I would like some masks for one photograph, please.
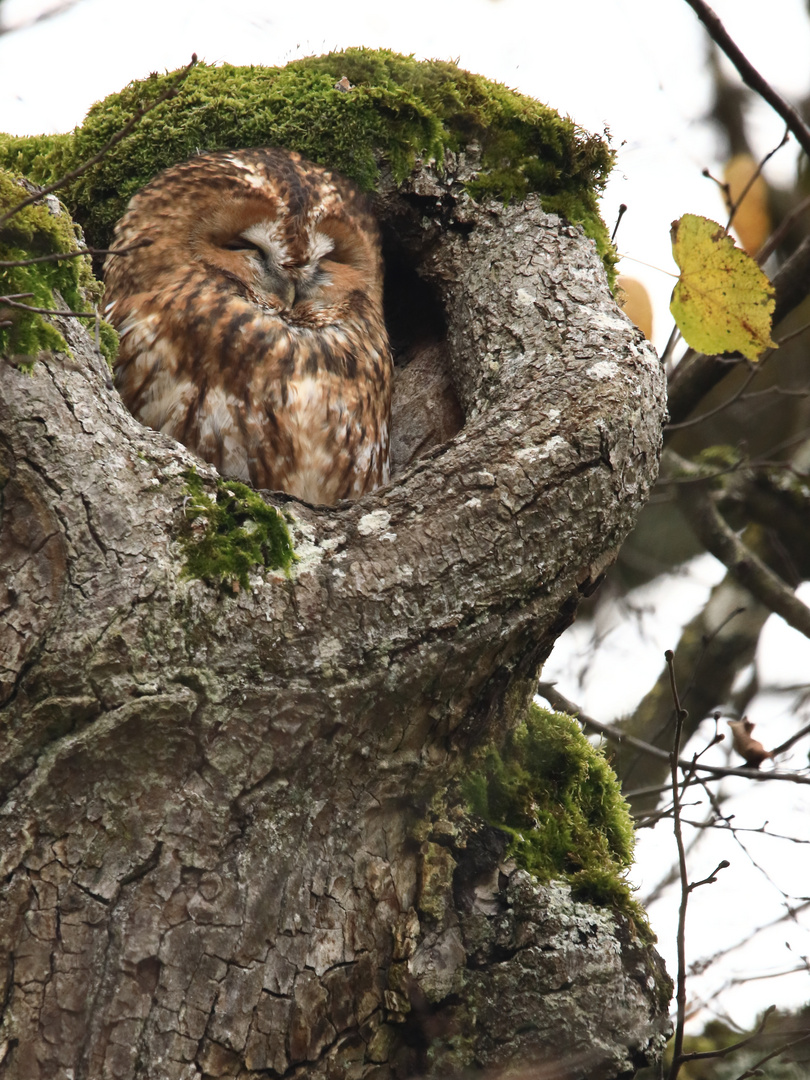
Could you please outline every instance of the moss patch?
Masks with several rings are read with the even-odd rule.
[[[192,70],[178,96],[152,110],[118,146],[65,189],[64,198],[95,246],[105,246],[130,197],[162,169],[204,151],[273,145],[286,147],[352,177],[365,189],[374,189],[384,163],[401,182],[423,155],[442,164],[448,151],[460,151],[473,144],[480,148],[483,168],[468,188],[474,197],[519,198],[532,191],[542,194],[544,207],[583,225],[611,270],[615,254],[597,208],[597,199],[612,166],[614,155],[604,140],[588,133],[547,106],[445,61],[420,62],[387,50],[351,49],[296,61],[279,68],[198,65]],[[68,136],[27,139],[0,137],[0,162],[12,163],[38,182],[50,181],[88,159],[144,105],[162,94],[177,74],[168,74],[133,83],[93,107],[82,126]],[[334,87],[345,75],[352,87],[346,92]]]
[[[218,480],[215,497],[207,494],[200,476],[193,469],[185,475],[188,499],[184,510],[189,527],[188,534],[181,538],[185,559],[185,576],[228,585],[235,591],[249,586],[248,572],[257,567],[288,571],[296,557],[287,525],[281,513],[263,500],[261,496],[246,485],[233,481]]]
[[[35,308],[57,309],[57,291],[71,310],[91,310],[100,298],[102,287],[93,276],[89,257],[74,257],[62,260],[39,262],[26,266],[0,266],[0,355],[12,358],[32,358],[42,350],[69,351],[61,331],[41,314],[3,305],[2,296],[20,297],[20,302]],[[46,255],[73,252],[79,249],[81,233],[63,206],[54,199],[49,204],[41,203],[27,207],[11,217],[0,228],[0,262],[19,262]],[[20,179],[7,170],[0,169],[0,216],[28,197],[29,192]],[[110,361],[114,358],[117,339],[114,329],[104,322],[100,332],[102,350]]]
[[[651,935],[642,908],[633,898],[625,873],[632,862],[634,842],[633,824],[617,780],[602,752],[589,743],[571,717],[531,705],[525,722],[509,735],[500,750],[489,747],[480,766],[463,781],[462,789],[472,811],[510,836],[508,852],[517,863],[544,882],[556,877],[568,881],[575,899],[614,907],[631,917],[644,934]]]

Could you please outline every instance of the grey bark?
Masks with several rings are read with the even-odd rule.
[[[525,1060],[555,1065],[554,1077],[626,1076],[661,1046],[667,1011],[654,952],[632,941],[621,917],[572,902],[565,886],[541,887],[503,860],[502,846],[468,844],[462,825],[425,824],[430,801],[460,769],[469,746],[506,729],[526,708],[542,661],[626,536],[656,477],[665,393],[658,359],[614,304],[592,242],[529,199],[517,206],[476,206],[460,192],[460,167],[443,180],[426,169],[404,194],[387,186],[379,214],[445,313],[450,371],[467,420],[460,434],[404,467],[387,489],[329,510],[267,495],[292,513],[298,560],[290,576],[258,572],[238,595],[183,575],[184,472],[192,463],[208,482],[214,471],[167,438],[141,427],[123,408],[85,330],[68,323],[72,355],[43,356],[30,376],[0,362],[1,598],[0,856],[3,1013],[0,1076],[15,1080],[280,1076],[401,1078]]]

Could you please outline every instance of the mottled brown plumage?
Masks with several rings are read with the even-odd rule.
[[[133,197],[115,232],[115,247],[149,243],[124,256],[108,256],[105,268],[107,314],[122,336],[115,381],[126,405],[142,423],[173,436],[228,476],[251,481],[256,487],[283,490],[310,502],[331,504],[342,498],[355,498],[387,481],[391,384],[391,361],[382,308],[382,265],[378,229],[364,198],[347,179],[280,149],[254,149],[201,155],[165,171]]]

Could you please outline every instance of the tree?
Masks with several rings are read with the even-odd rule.
[[[629,854],[625,818],[599,757],[554,714],[528,713],[539,664],[615,556],[656,478],[664,378],[657,358],[613,303],[597,248],[579,229],[546,212],[549,200],[583,222],[607,253],[593,191],[609,161],[600,143],[547,110],[448,66],[363,51],[305,62],[290,73],[305,89],[286,98],[271,71],[260,91],[278,106],[275,121],[298,123],[297,102],[341,111],[337,134],[350,128],[343,147],[329,148],[340,166],[375,173],[380,159],[365,153],[350,125],[371,117],[372,141],[364,145],[381,157],[378,207],[398,303],[391,317],[410,368],[447,366],[466,420],[462,432],[406,465],[388,488],[335,510],[302,505],[278,494],[260,496],[218,477],[183,448],[145,429],[124,412],[91,336],[72,317],[57,320],[69,349],[39,355],[30,375],[12,363],[2,366],[3,523],[0,560],[8,568],[1,938],[8,945],[5,1076],[445,1076],[471,1065],[499,1068],[538,1057],[560,1076],[625,1076],[661,1048],[670,987],[621,876]],[[142,116],[152,106],[146,137],[160,152],[184,156],[185,122],[212,118],[218,131],[221,94],[203,100],[203,79],[246,77],[202,70],[188,106],[167,93],[165,79],[129,89],[99,110],[71,142],[8,142],[3,156],[39,180],[77,154],[80,173],[62,187],[95,245],[143,168],[142,145],[133,139],[116,151],[125,116]],[[540,795],[524,762],[555,746],[555,785],[571,775],[577,798],[537,829]],[[498,763],[505,788],[517,790],[524,820],[500,817],[481,753]],[[10,339],[37,313],[11,290],[1,312]],[[275,570],[268,552],[283,518],[299,561]],[[519,865],[521,842],[536,835],[551,881]],[[552,861],[552,826],[565,838],[574,812],[588,824]],[[256,113],[249,98],[228,120],[238,146]],[[226,569],[218,558],[235,544],[253,544],[247,570],[241,562]],[[20,212],[0,222],[6,244],[20,247]],[[47,223],[35,220],[25,242],[46,246]],[[497,820],[474,815],[468,780]],[[397,413],[409,433],[425,402]],[[95,166],[85,139],[108,148]],[[440,117],[436,102],[449,98],[456,112]],[[427,145],[443,166],[414,154]]]

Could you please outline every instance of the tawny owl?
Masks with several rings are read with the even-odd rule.
[[[382,261],[378,229],[366,201],[349,180],[281,149],[253,149],[205,154],[165,171],[134,196],[115,230],[115,248],[137,247],[127,254],[107,257],[105,268],[107,315],[121,336],[115,382],[126,405],[142,423],[175,437],[227,476],[251,481],[257,487],[283,490],[309,502],[331,504],[342,498],[355,498],[387,481],[389,469],[389,428],[392,366],[382,307]]]

